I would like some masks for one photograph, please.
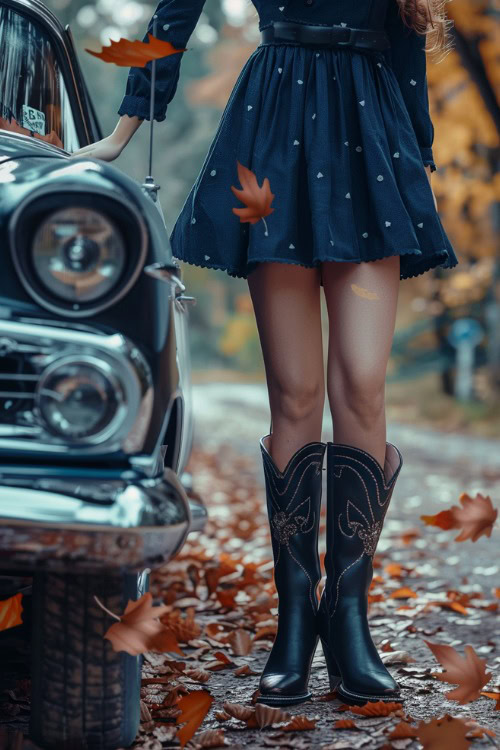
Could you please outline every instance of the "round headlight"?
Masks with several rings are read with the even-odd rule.
[[[37,406],[41,416],[49,429],[60,436],[69,439],[96,442],[107,437],[116,429],[124,416],[124,393],[119,383],[106,363],[90,357],[80,359],[72,358],[56,361],[43,372],[38,384],[36,394]]]
[[[55,296],[72,303],[84,303],[93,301],[107,294],[118,284],[126,263],[126,252],[125,243],[120,231],[111,218],[94,209],[74,206],[58,210],[50,214],[38,227],[33,237],[31,248],[31,257],[34,270],[43,286]]]

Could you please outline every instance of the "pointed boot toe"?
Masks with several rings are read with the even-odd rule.
[[[360,705],[368,701],[384,701],[389,702],[401,700],[401,693],[398,685],[384,666],[384,671],[380,670],[366,671],[351,683],[346,680],[342,680],[337,689],[338,694],[346,701]]]
[[[259,688],[261,695],[257,697],[256,702],[267,703],[270,705],[290,705],[308,700],[313,694],[304,687],[304,674],[297,672],[281,672],[279,673],[267,673],[261,677]]]

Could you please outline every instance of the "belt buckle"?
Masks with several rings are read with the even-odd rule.
[[[347,28],[336,26],[332,26],[331,31],[331,41],[337,45],[347,45],[352,43],[353,34],[352,33],[353,29],[351,28]],[[334,39],[334,33],[336,29],[341,28],[344,30],[349,32],[349,35],[347,40],[343,41],[339,41]]]

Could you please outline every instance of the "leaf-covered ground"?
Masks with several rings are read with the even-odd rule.
[[[473,465],[434,452],[432,456],[421,447],[417,450],[402,449],[404,462],[374,561],[375,576],[370,593],[370,623],[372,635],[395,679],[400,683],[405,702],[388,715],[365,716],[347,709],[328,691],[326,670],[320,644],[315,655],[311,678],[312,700],[291,708],[284,714],[254,703],[259,677],[271,647],[276,627],[276,605],[267,517],[265,513],[262,468],[256,451],[243,455],[238,441],[208,439],[202,424],[188,468],[194,479],[194,489],[205,500],[211,516],[203,533],[190,535],[180,555],[163,569],[153,573],[151,590],[156,604],[171,605],[160,619],[174,635],[182,653],[147,653],[144,660],[140,733],[133,748],[155,750],[180,746],[176,722],[188,721],[180,737],[187,747],[290,748],[416,750],[423,747],[433,750],[500,747],[500,723],[494,695],[500,688],[498,638],[498,521],[490,537],[483,535],[475,541],[454,541],[459,532],[425,525],[419,515],[437,513],[458,504],[461,493],[489,495],[497,508],[500,474],[489,463]],[[462,658],[469,644],[491,678],[473,701],[462,704],[444,695],[457,687],[432,675],[442,672],[442,667],[426,642],[451,646]],[[0,696],[0,748],[33,748],[21,735],[29,714],[29,681],[24,674]],[[323,506],[320,553],[323,558],[325,510]],[[472,684],[477,676],[473,670],[462,678]]]

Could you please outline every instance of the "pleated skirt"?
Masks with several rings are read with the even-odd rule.
[[[282,43],[260,44],[245,63],[234,86],[197,179],[190,190],[170,235],[173,256],[186,263],[222,270],[235,277],[247,278],[259,262],[292,263],[311,268],[328,261],[360,263],[400,255],[400,279],[415,277],[435,267],[452,268],[459,262],[438,215],[415,135],[395,74],[380,52],[338,48],[321,48]],[[254,174],[254,183],[246,186],[244,201],[231,190],[243,190],[238,174],[238,162]],[[250,204],[253,222],[232,210],[243,209]]]

